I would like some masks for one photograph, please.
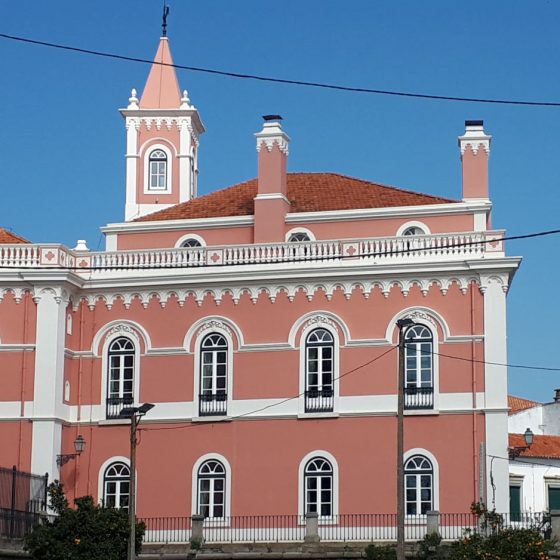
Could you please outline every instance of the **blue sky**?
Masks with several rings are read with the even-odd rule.
[[[214,0],[170,0],[169,34],[175,62],[179,64],[347,85],[450,95],[560,101],[560,74],[558,69],[560,2],[504,0],[490,2],[331,0],[285,0],[281,2]],[[332,171],[443,196],[459,198],[461,186],[457,136],[464,131],[464,119],[484,119],[487,132],[493,135],[491,161],[491,194],[494,204],[494,225],[512,235],[560,227],[560,134],[560,108],[533,108],[430,101],[328,91],[219,77],[181,70],[178,77],[200,112],[208,132],[202,138],[200,161],[202,194],[256,176],[256,158],[253,133],[259,130],[262,114],[281,113],[292,140],[289,165],[291,171]],[[104,247],[98,226],[123,219],[125,130],[117,108],[125,106],[132,87],[142,90],[149,68],[142,64],[109,60],[0,40],[0,185],[2,196],[0,223],[37,242],[62,242],[72,246],[78,238],[85,238],[92,249]],[[0,0],[0,32],[145,58],[153,58],[160,33],[162,3],[158,0],[80,1]],[[556,295],[560,236],[508,243],[508,254],[525,256],[509,295],[509,362],[558,367],[555,317],[560,309]],[[510,369],[510,393],[547,402],[560,384],[560,374]]]

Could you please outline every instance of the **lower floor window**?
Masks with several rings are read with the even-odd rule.
[[[431,462],[425,457],[418,455],[410,458],[406,461],[405,468],[405,491],[406,515],[423,515],[433,509],[433,468]]]
[[[304,488],[305,496],[304,513],[316,513],[321,517],[330,517],[333,513],[333,468],[329,461],[323,458],[316,458],[309,461],[305,468],[305,483]]]
[[[130,488],[130,469],[126,464],[119,462],[110,464],[105,471],[103,489],[104,490],[103,501],[105,507],[110,507],[124,509],[128,509]]]
[[[216,460],[210,460],[203,463],[200,467],[198,473],[198,513],[206,518],[225,518],[225,512],[226,471],[222,463]]]

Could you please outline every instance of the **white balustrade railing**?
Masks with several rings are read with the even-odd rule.
[[[359,260],[374,264],[385,264],[415,261],[443,261],[482,258],[489,256],[503,256],[503,231],[493,231],[424,235],[420,236],[318,241],[216,246],[189,248],[134,250],[107,252],[75,252],[61,245],[0,245],[0,269],[21,268],[67,268],[77,272],[90,273],[119,270],[181,268],[222,265],[255,265],[277,263],[328,263]]]

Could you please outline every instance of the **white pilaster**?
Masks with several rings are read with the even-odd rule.
[[[48,472],[50,478],[58,478],[58,471],[56,463],[56,455],[60,453],[61,445],[61,420],[66,414],[66,408],[63,402],[65,323],[67,298],[58,288],[36,289],[37,313],[34,389],[33,418],[33,436],[31,462],[32,473],[42,474]]]
[[[488,507],[495,507],[498,512],[506,514],[509,510],[509,486],[508,451],[507,376],[507,367],[486,363],[485,368],[485,380],[487,477],[488,485],[487,489]],[[481,277],[481,288],[484,294],[484,335],[485,361],[503,364],[507,363],[506,300],[506,278],[499,276]]]
[[[126,117],[127,141],[126,164],[126,196],[125,219],[127,221],[135,217],[138,213],[137,190],[137,162],[139,157],[138,152],[138,143],[139,119],[131,117]]]
[[[191,146],[192,141],[187,118],[182,118],[179,123],[180,141],[178,157],[179,163],[179,202],[184,202],[191,199],[192,185],[192,180],[191,169],[192,165]]]

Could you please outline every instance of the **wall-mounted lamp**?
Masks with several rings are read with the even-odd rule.
[[[64,465],[72,459],[73,459],[79,455],[84,451],[86,445],[86,441],[82,435],[78,435],[74,442],[75,453],[69,454],[63,454],[57,455],[56,463],[59,467]]]
[[[523,451],[524,451],[532,446],[534,439],[534,435],[531,429],[527,428],[523,435],[526,445],[524,446],[517,446],[508,448],[509,458],[513,460],[521,455]]]

